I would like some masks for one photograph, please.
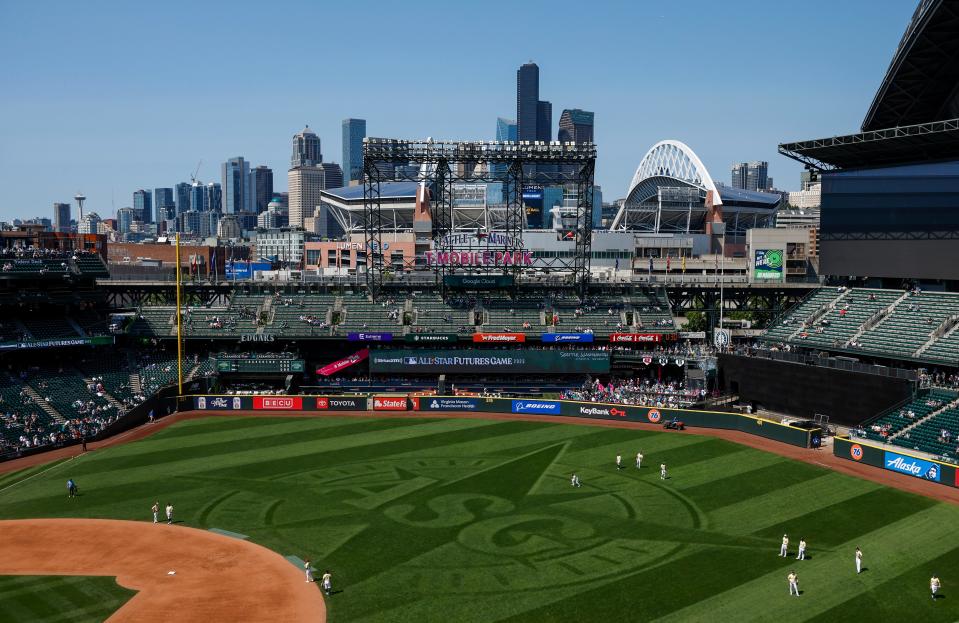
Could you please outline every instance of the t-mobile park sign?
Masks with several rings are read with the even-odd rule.
[[[437,241],[436,250],[425,252],[426,264],[433,266],[533,266],[533,252],[524,249],[522,240],[498,232],[488,233],[456,233],[450,234]]]
[[[521,251],[425,251],[426,266],[533,266],[533,251]]]

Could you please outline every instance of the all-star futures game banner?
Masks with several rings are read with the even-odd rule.
[[[449,373],[456,374],[466,373],[527,374],[609,373],[610,368],[609,351],[549,351],[503,350],[488,351],[480,350],[433,350],[393,349],[371,351],[369,355],[370,371],[374,373],[435,374]]]

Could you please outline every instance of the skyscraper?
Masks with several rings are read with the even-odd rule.
[[[514,119],[509,119],[502,117],[498,117],[496,124],[496,136],[495,140],[501,142],[514,142],[518,140],[517,123]]]
[[[211,182],[206,185],[205,192],[205,204],[208,210],[222,213],[222,188],[220,184],[221,183]]]
[[[273,195],[273,170],[266,166],[260,165],[250,171],[250,186],[253,204],[253,211],[258,214],[266,210],[269,203]]]
[[[303,227],[303,218],[313,216],[316,206],[320,204],[320,195],[325,186],[325,170],[319,166],[304,166],[290,169],[288,173],[289,201],[289,227]]]
[[[133,193],[133,208],[136,212],[136,219],[149,224],[153,221],[152,198],[152,194],[149,190],[139,189]]]
[[[173,189],[171,188],[155,188],[153,195],[156,217],[154,222],[159,223],[174,218],[176,210]]]
[[[550,102],[546,101],[537,101],[537,127],[536,140],[546,142],[552,141],[551,121],[552,117],[552,106]]]
[[[249,180],[250,171],[248,162],[242,157],[233,157],[222,164],[222,177],[223,211],[230,214],[252,210],[252,199],[250,195]]]
[[[117,210],[117,222],[118,232],[122,235],[129,234],[131,231],[131,227],[134,220],[136,220],[136,213],[133,207],[124,207]]]
[[[191,206],[191,183],[182,182],[175,185],[174,189],[175,193],[175,210],[177,216],[189,210]]]
[[[321,145],[319,137],[307,126],[302,131],[294,135],[293,140],[293,150],[291,160],[291,168],[306,166],[316,166],[322,162]]]
[[[206,188],[202,182],[195,181],[191,184],[190,199],[190,205],[192,210],[200,212],[204,212],[208,209],[206,203]]]
[[[578,109],[565,109],[562,113],[559,122],[559,131],[557,139],[562,143],[571,142],[580,143],[593,142],[594,138],[594,113]]]
[[[363,140],[366,136],[366,120],[349,118],[342,121],[342,161],[344,184],[348,185],[354,181],[360,182],[363,178]]]
[[[325,179],[324,184],[324,189],[333,188],[339,188],[344,186],[344,172],[340,165],[336,163],[323,163],[320,165],[324,170]]]
[[[768,176],[768,162],[764,161],[754,161],[734,164],[731,170],[731,185],[735,188],[756,191],[763,191],[768,190],[771,186]]]
[[[531,141],[538,140],[537,128],[539,116],[539,67],[531,61],[520,67],[517,71],[517,111],[516,116],[518,141]]]
[[[68,203],[58,203],[54,203],[54,221],[53,225],[56,232],[70,232],[71,228],[71,205]]]

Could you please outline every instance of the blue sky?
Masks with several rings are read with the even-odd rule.
[[[582,108],[596,112],[597,178],[607,201],[622,196],[643,154],[656,141],[669,138],[685,141],[698,153],[716,180],[728,182],[730,164],[743,160],[768,160],[777,187],[797,189],[800,166],[776,153],[777,143],[856,132],[916,4],[913,0],[708,1],[704,0],[412,2],[101,2],[0,0],[0,219],[52,215],[53,201],[69,201],[78,190],[87,194],[87,208],[105,216],[131,203],[133,190],[185,182],[202,158],[199,179],[219,182],[221,161],[236,154],[274,169],[277,189],[285,189],[291,137],[307,123],[321,136],[325,160],[341,161],[340,121],[346,117],[366,118],[370,135],[406,138],[493,139],[496,116],[515,117],[515,70],[530,58],[540,66],[542,98],[553,102],[554,129],[563,108]]]

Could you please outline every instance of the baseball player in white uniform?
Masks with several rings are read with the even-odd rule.
[[[662,480],[666,480],[667,478],[667,467],[665,463],[661,463],[660,470],[660,476]]]
[[[861,568],[863,555],[860,548],[856,547],[855,560],[856,570],[857,574],[861,573]]]
[[[152,511],[153,521],[154,524],[158,523],[159,509],[159,505],[158,501],[155,501],[151,508]]]
[[[330,595],[332,591],[331,574],[327,569],[322,576],[322,587],[326,595]]]
[[[618,454],[616,457],[616,465],[617,469],[622,469],[622,456]]]
[[[800,596],[798,585],[798,575],[793,571],[788,574],[787,578],[789,585],[789,592],[790,596],[794,595],[796,596]]]
[[[636,456],[636,467],[637,469],[641,469],[641,464],[644,457],[642,453],[640,451]]]
[[[173,524],[173,518],[174,508],[172,504],[168,503],[165,508],[165,512],[168,524]]]
[[[932,599],[936,600],[937,596],[937,592],[941,585],[940,579],[934,574],[930,580],[930,587]]]
[[[579,478],[574,472],[571,477],[571,485],[574,487],[581,487],[581,483]]]
[[[805,539],[801,538],[798,545],[798,549],[797,560],[805,560],[805,556],[806,544]]]
[[[782,542],[779,557],[786,557],[787,555],[789,541],[788,537],[785,533],[782,540]]]
[[[314,580],[312,570],[311,563],[309,559],[307,559],[304,564],[306,582],[313,582]]]

